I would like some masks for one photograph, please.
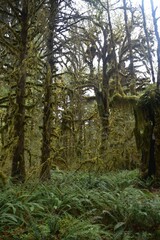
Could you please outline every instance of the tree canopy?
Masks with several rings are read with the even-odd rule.
[[[102,171],[125,168],[130,169],[140,166],[140,154],[136,149],[136,144],[134,136],[134,117],[133,110],[144,92],[152,87],[159,92],[160,80],[160,42],[157,10],[152,0],[150,2],[150,12],[146,14],[146,8],[144,0],[136,6],[132,0],[83,0],[78,3],[73,0],[17,0],[13,1],[7,0],[1,0],[0,11],[0,84],[1,88],[0,99],[0,147],[1,151],[0,158],[4,172],[11,172],[12,182],[23,182],[32,175],[39,176],[42,181],[49,180],[51,176],[51,169],[58,168],[62,169],[89,170]],[[138,128],[136,133],[140,134],[141,129]]]

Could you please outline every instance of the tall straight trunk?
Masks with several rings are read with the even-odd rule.
[[[131,79],[130,90],[131,88],[131,93],[134,94],[135,94],[135,72],[134,68],[133,51],[132,45],[131,34],[131,29],[130,31],[128,23],[127,6],[127,1],[125,0],[123,0],[124,15],[125,25],[125,29],[128,43],[129,55],[129,59],[130,63],[129,70],[130,71],[129,74]]]
[[[103,160],[106,160],[107,143],[108,139],[109,129],[109,79],[107,73],[107,64],[105,59],[103,62],[103,81],[102,86],[103,84],[102,94],[100,94],[101,98],[101,104],[102,104],[99,112],[100,114],[102,127],[101,138],[101,155],[103,158]]]
[[[76,142],[77,141],[76,145],[77,145],[76,149],[76,153],[79,158],[83,157],[82,156],[84,144],[83,133],[83,128],[84,122],[82,118],[82,106],[83,100],[82,95],[83,93],[81,89],[79,89],[78,94],[77,106],[78,110],[77,112],[78,124],[78,134],[77,138]]]
[[[160,89],[160,38],[158,29],[158,25],[157,23],[158,19],[156,17],[156,10],[154,9],[154,5],[153,0],[150,0],[152,12],[153,23],[154,25],[154,29],[157,41],[157,56],[158,66],[157,81],[157,89]]]
[[[148,57],[149,62],[151,71],[152,81],[154,84],[155,82],[155,78],[153,64],[152,56],[150,48],[149,38],[146,22],[146,17],[144,7],[144,0],[142,0],[142,7],[141,7],[143,18],[143,26],[146,38],[147,45]]]
[[[27,46],[28,24],[28,2],[27,0],[23,0],[22,3],[21,24],[21,49],[20,53],[19,74],[19,79],[17,80],[16,97],[16,107],[17,107],[14,120],[14,139],[15,143],[13,155],[12,166],[11,175],[13,179],[13,182],[24,182],[25,180],[25,170],[24,149],[24,141],[25,113],[25,92],[26,78],[26,74],[25,61],[27,53]]]
[[[47,51],[48,55],[47,60],[47,75],[45,79],[44,86],[44,101],[43,120],[42,147],[41,166],[40,179],[43,181],[49,180],[51,178],[50,171],[50,164],[51,146],[53,126],[53,119],[52,98],[53,92],[52,94],[53,82],[54,61],[53,54],[53,42],[55,26],[55,22],[58,6],[58,1],[56,0],[57,1],[50,0],[49,2],[49,6],[50,10],[48,22],[48,28],[47,47]]]
[[[107,143],[109,131],[109,110],[108,93],[108,88],[103,88],[103,91],[99,91],[99,89],[95,88],[96,101],[97,103],[99,115],[101,123],[101,138],[100,153],[101,159],[105,161],[107,156]]]
[[[44,103],[43,118],[43,122],[42,149],[41,164],[41,168],[40,177],[42,181],[44,181],[50,179],[50,159],[51,145],[51,141],[52,123],[53,119],[52,118],[52,108],[51,104],[52,88],[52,76],[51,72],[50,65],[48,65],[47,72],[47,77],[46,75],[44,90],[45,90],[44,97]]]

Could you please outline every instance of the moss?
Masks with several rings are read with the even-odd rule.
[[[138,96],[132,96],[122,95],[118,93],[117,93],[115,94],[114,94],[110,102],[110,106],[115,107],[117,107],[122,106],[120,107],[129,106],[135,106],[139,98]]]
[[[7,179],[7,177],[4,172],[0,171],[0,188],[2,188],[6,185],[8,177]]]
[[[150,174],[156,175],[157,178],[160,179],[160,92],[156,89],[152,89],[147,91],[141,96],[134,109],[135,119],[135,135],[136,139],[137,147],[141,152],[142,156],[141,161],[141,169],[142,177],[146,176]],[[155,171],[150,169],[150,167],[154,169],[155,167]],[[155,143],[153,143],[153,142],[155,138]]]
[[[155,141],[156,139],[155,144],[155,150],[156,166],[156,178],[159,179],[160,179],[160,109],[158,109],[156,110],[155,119],[155,127],[154,129]]]

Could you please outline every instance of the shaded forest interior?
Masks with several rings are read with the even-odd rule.
[[[15,183],[38,177],[43,181],[51,179],[52,172],[56,169],[65,170],[106,172],[111,170],[140,168],[143,178],[155,176],[160,179],[160,95],[159,91],[160,81],[160,38],[158,28],[158,14],[154,2],[150,0],[150,10],[146,13],[147,6],[143,0],[137,7],[132,1],[124,0],[115,1],[87,0],[81,1],[77,4],[74,0],[18,0],[12,1],[1,0],[0,9],[0,82],[1,89],[0,96],[0,162],[2,170],[1,174],[3,179],[3,171]]]

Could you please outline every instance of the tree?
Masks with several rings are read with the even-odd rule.
[[[147,27],[146,18],[144,6],[144,0],[142,0],[141,11],[142,9],[143,22],[143,26],[146,38],[148,53],[148,58],[150,65],[152,80],[153,83],[155,83],[155,79],[154,72],[153,64],[152,55],[150,47],[149,35]]]
[[[19,67],[19,72],[17,80],[16,93],[16,105],[17,107],[14,121],[14,137],[16,142],[15,147],[13,154],[12,171],[11,175],[14,180],[16,180],[24,182],[25,178],[25,171],[24,150],[24,136],[25,114],[25,94],[26,80],[27,76],[25,62],[27,54],[27,47],[28,27],[29,23],[28,22],[29,7],[28,2],[27,0],[23,0],[22,3],[22,8],[20,18],[20,24],[21,28],[20,33],[20,46],[21,50],[20,51],[18,69]]]
[[[133,53],[132,44],[131,33],[132,26],[133,24],[132,19],[131,17],[131,21],[129,26],[127,11],[127,1],[125,0],[123,0],[124,15],[125,27],[126,33],[126,37],[128,42],[129,54],[129,60],[130,62],[129,69],[131,81],[132,83],[131,94],[135,94],[135,71],[134,66]],[[132,10],[132,6],[130,9],[131,9],[131,14],[133,14]]]
[[[7,1],[5,8],[6,9],[2,9],[4,15],[8,13],[8,22],[1,22],[6,30],[7,28],[8,34],[1,35],[1,42],[10,53],[12,55],[16,56],[16,72],[14,78],[16,83],[15,98],[15,113],[13,121],[13,125],[14,131],[13,129],[14,134],[12,139],[14,138],[13,156],[12,163],[12,171],[11,175],[14,181],[19,181],[24,182],[25,178],[25,173],[24,150],[24,136],[25,114],[25,94],[26,76],[27,78],[26,69],[26,63],[25,63],[27,56],[27,44],[28,32],[29,8],[28,1],[22,0],[24,1],[19,2],[21,8],[17,8],[17,1],[15,5],[9,2],[11,1]],[[12,36],[14,37],[13,41],[9,42],[9,41]],[[12,29],[11,25],[17,26]],[[18,30],[17,25],[20,25]],[[17,45],[17,44],[19,44],[19,50]]]
[[[112,139],[113,135],[112,120],[116,119],[120,118],[121,112],[115,119],[114,115],[120,107],[124,108],[124,116],[129,116],[129,106],[137,101],[138,94],[144,90],[149,82],[150,73],[154,72],[152,60],[154,42],[152,31],[148,27],[148,23],[145,18],[143,1],[141,10],[132,6],[132,2],[128,0],[107,1],[95,0],[84,0],[88,3],[85,14],[82,9],[76,9],[75,1],[65,0],[48,1],[44,0],[19,0],[12,2],[3,0],[0,9],[1,16],[0,45],[0,77],[2,89],[0,97],[1,130],[1,160],[13,161],[12,168],[13,181],[24,182],[26,173],[30,166],[37,166],[37,159],[41,158],[39,162],[40,166],[40,179],[43,181],[51,179],[50,170],[52,166],[58,164],[66,167],[75,166],[78,162],[78,168],[87,164],[101,162],[108,167],[109,155],[119,143]],[[117,125],[115,120],[116,129],[123,128],[123,121]],[[154,121],[144,114],[147,119],[147,124]],[[150,110],[145,111],[150,115]]]
[[[159,81],[159,69],[160,57],[159,53],[160,47],[160,41],[157,23],[157,20],[155,14],[156,10],[154,8],[153,1],[151,0],[152,17],[154,25],[154,29],[157,41],[157,61],[158,63],[157,84],[156,88],[146,91],[146,93],[142,95],[137,104],[135,108],[135,124],[136,122],[135,130],[135,134],[136,138],[137,146],[141,151],[142,158],[141,159],[141,174],[143,179],[153,178],[156,184],[159,184],[160,174],[160,138],[159,134],[160,130],[160,104]],[[142,3],[142,12],[144,7],[143,2]],[[144,12],[143,13],[143,20],[144,18]]]
[[[99,0],[97,0],[95,5],[95,1],[87,1],[93,9],[92,16],[88,17],[88,21],[90,21],[89,28],[85,27],[84,36],[88,37],[87,50],[87,55],[85,56],[85,60],[90,70],[89,82],[93,83],[99,115],[101,120],[101,158],[106,160],[107,144],[109,129],[109,103],[112,96],[117,93],[122,96],[125,94],[129,95],[136,94],[136,91],[141,90],[147,83],[147,78],[144,72],[143,79],[140,75],[144,70],[140,71],[140,66],[144,65],[148,72],[148,57],[146,54],[147,48],[144,34],[138,29],[140,32],[138,38],[134,33],[137,27],[142,29],[142,22],[140,17],[135,15],[135,11],[131,6],[127,8],[125,0],[122,6],[120,1],[111,4],[107,0],[106,4]],[[121,16],[124,10],[124,21],[122,22],[120,28],[120,19],[117,13],[118,23],[116,23],[116,10]],[[127,11],[129,11],[131,17],[129,20]],[[114,90],[111,86],[110,82],[114,83]],[[93,63],[97,60],[98,67]],[[112,15],[114,12],[114,21]],[[96,10],[94,9],[96,4]]]
[[[11,153],[12,162],[12,166],[11,175],[14,182],[25,182],[25,159],[24,155],[25,149],[25,135],[26,113],[26,88],[27,80],[32,68],[31,63],[34,58],[31,54],[31,50],[33,46],[33,43],[37,35],[37,26],[35,22],[37,15],[37,13],[42,6],[44,1],[29,2],[28,0],[23,0],[21,1],[16,1],[15,3],[11,3],[11,1],[6,1],[1,7],[1,12],[4,16],[1,22],[2,26],[1,43],[5,50],[4,51],[8,52],[9,60],[7,64],[5,62],[1,65],[4,70],[6,69],[10,70],[4,75],[9,77],[9,81],[7,78],[9,88],[11,89],[9,93],[8,104],[7,118],[9,122],[7,122],[8,126],[8,142],[6,147]]]
[[[50,163],[51,143],[51,138],[53,130],[53,110],[52,106],[53,104],[52,99],[53,91],[52,93],[53,85],[53,76],[55,69],[55,60],[53,55],[54,47],[53,49],[53,44],[54,34],[56,26],[56,22],[58,11],[59,4],[58,1],[54,1],[50,0],[48,8],[49,8],[48,27],[48,33],[46,45],[47,45],[47,51],[46,49],[47,59],[46,67],[47,73],[45,78],[44,87],[44,101],[43,118],[42,149],[41,165],[41,169],[40,176],[41,180],[46,180],[50,179],[51,175],[50,174]]]
[[[158,66],[157,81],[157,87],[159,90],[160,86],[160,38],[158,30],[158,25],[157,23],[158,19],[156,17],[156,13],[157,7],[155,10],[153,0],[150,0],[151,5],[152,15],[154,27],[155,34],[157,42],[157,56]]]
[[[43,122],[43,131],[42,136],[43,134],[42,144],[41,171],[40,176],[41,180],[46,180],[50,179],[51,151],[52,140],[52,136],[54,136],[54,120],[53,113],[58,106],[55,106],[54,101],[56,97],[55,90],[57,86],[56,80],[58,75],[57,71],[59,65],[60,69],[63,65],[59,59],[63,56],[65,47],[69,40],[67,36],[67,32],[70,27],[76,23],[80,18],[78,14],[72,6],[72,1],[68,0],[64,1],[59,0],[55,1],[50,0],[48,8],[49,9],[48,24],[48,32],[46,44],[47,46],[46,50],[47,62],[47,73],[44,84],[44,99]]]

